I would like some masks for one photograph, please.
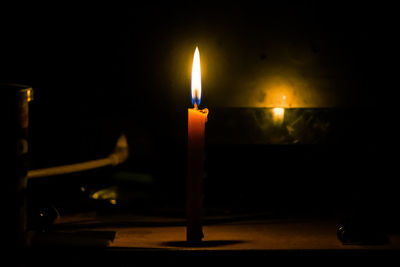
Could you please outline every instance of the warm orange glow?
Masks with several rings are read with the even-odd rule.
[[[282,123],[284,118],[285,109],[280,107],[277,107],[272,109],[273,121],[276,123]]]
[[[193,104],[197,104],[197,106],[199,106],[201,98],[201,73],[200,60],[200,56],[198,47],[197,46],[194,55],[192,69],[191,90],[192,102]]]

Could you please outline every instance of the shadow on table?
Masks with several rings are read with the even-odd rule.
[[[240,240],[208,240],[196,243],[192,243],[185,241],[170,241],[161,243],[161,245],[165,246],[174,247],[197,247],[201,248],[208,247],[217,247],[231,245],[235,244],[244,243],[244,241]]]

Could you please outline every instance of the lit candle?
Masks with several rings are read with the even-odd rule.
[[[200,57],[198,48],[196,47],[193,60],[192,71],[192,75],[191,92],[193,108],[188,108],[188,169],[187,192],[187,242],[200,242],[203,237],[202,225],[203,205],[203,187],[205,154],[204,147],[205,124],[207,121],[208,109],[201,110],[198,108],[201,98],[201,80]]]

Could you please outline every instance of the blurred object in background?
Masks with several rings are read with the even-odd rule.
[[[15,84],[0,84],[1,92],[3,96],[3,101],[0,114],[1,115],[2,131],[1,146],[3,155],[2,160],[1,181],[4,183],[2,187],[2,212],[4,216],[3,223],[4,241],[8,249],[19,249],[25,247],[27,243],[27,229],[26,204],[27,180],[28,158],[28,147],[29,103],[33,98],[33,90],[30,86]]]

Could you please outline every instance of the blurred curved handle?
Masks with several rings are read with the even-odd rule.
[[[113,153],[106,158],[68,165],[59,166],[41,169],[33,170],[28,171],[28,179],[41,177],[58,175],[71,173],[89,170],[107,166],[111,165],[115,166],[125,162],[129,155],[129,149],[127,139],[123,133],[119,138],[117,142]]]

